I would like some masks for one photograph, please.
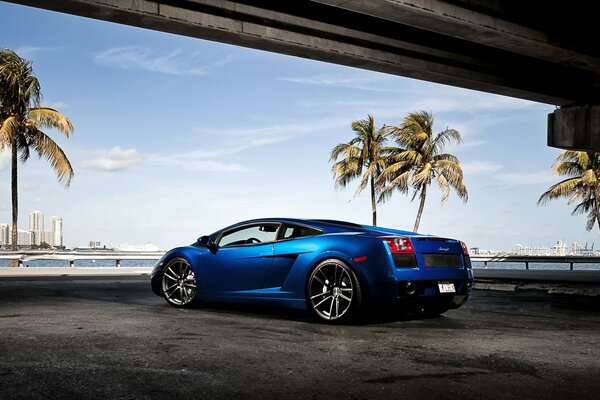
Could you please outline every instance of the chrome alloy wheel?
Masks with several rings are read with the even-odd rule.
[[[347,266],[340,261],[331,259],[323,261],[315,268],[310,276],[308,284],[308,297],[311,307],[318,316],[326,320],[331,321],[338,320],[343,316],[351,309],[355,295],[355,289],[353,273]]]
[[[190,305],[195,301],[196,295],[196,281],[194,273],[189,264],[186,260],[179,258],[174,258],[164,267],[162,279],[162,289],[165,299],[172,305],[179,307],[184,307]]]

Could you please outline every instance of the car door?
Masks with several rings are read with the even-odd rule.
[[[275,223],[261,223],[237,227],[222,233],[218,239],[216,249],[213,254],[207,254],[204,263],[198,282],[201,295],[217,298],[238,297],[254,297],[262,287],[273,260],[273,245],[279,224]]]
[[[319,246],[312,238],[323,233],[316,229],[304,226],[292,224],[284,224],[281,228],[279,236],[279,241],[274,244],[273,258],[273,262],[264,283],[264,288],[261,293],[261,297],[286,297],[290,295],[289,291],[294,289],[284,283],[289,282],[295,283],[304,281],[303,275],[305,271],[299,270],[292,273],[293,267],[300,256],[319,250]]]

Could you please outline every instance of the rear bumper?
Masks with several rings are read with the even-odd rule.
[[[472,289],[473,279],[450,279],[448,280],[409,280],[397,282],[397,296],[394,300],[395,304],[432,303],[442,303],[451,308],[457,308],[466,302]],[[455,293],[440,293],[438,284],[442,282],[454,283]]]

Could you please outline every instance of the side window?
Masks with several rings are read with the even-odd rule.
[[[227,246],[249,244],[253,244],[265,242],[271,242],[276,240],[276,236],[279,225],[277,224],[261,224],[257,225],[247,226],[224,233],[218,244],[220,246]]]
[[[281,239],[289,239],[302,237],[313,236],[321,234],[322,232],[318,230],[306,227],[300,226],[295,226],[289,225],[284,227],[282,232]]]

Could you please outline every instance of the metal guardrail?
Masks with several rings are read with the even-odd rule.
[[[115,260],[115,267],[121,267],[121,261],[126,260],[159,260],[164,254],[164,252],[128,252],[106,251],[19,251],[15,252],[9,251],[4,251],[0,253],[0,260],[9,260],[18,261],[18,266],[21,267],[25,261],[41,260],[58,261],[68,261],[70,267],[74,267],[76,261],[87,260]]]
[[[2,251],[0,254],[0,260],[16,260],[21,267],[23,262],[35,260],[64,261],[69,262],[70,267],[74,267],[76,261],[87,260],[115,260],[115,266],[120,268],[122,260],[159,260],[164,254],[164,252],[129,252],[107,251],[19,251],[15,252],[9,251]],[[600,264],[600,257],[590,256],[523,256],[503,255],[501,256],[475,255],[470,256],[472,262],[482,262],[487,269],[489,262],[500,262],[523,263],[528,271],[530,263],[565,263],[570,265],[570,270],[574,270],[574,264],[595,263]]]
[[[528,270],[530,263],[566,263],[570,265],[570,270],[574,270],[574,264],[585,264],[596,263],[600,264],[600,257],[592,256],[518,256],[508,255],[498,256],[476,255],[471,255],[470,257],[472,262],[483,262],[486,269],[489,262],[498,262],[525,263],[525,269]]]

